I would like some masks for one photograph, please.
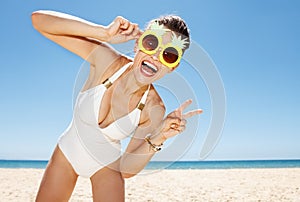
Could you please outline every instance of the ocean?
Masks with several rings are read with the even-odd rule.
[[[222,169],[245,168],[300,168],[300,160],[242,160],[244,161],[237,160],[232,161],[185,161],[169,162],[161,161],[151,162],[147,165],[145,169]],[[22,160],[0,160],[0,168],[31,168],[44,169],[49,161]]]

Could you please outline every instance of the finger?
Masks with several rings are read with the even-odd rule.
[[[177,109],[180,113],[181,112],[188,106],[192,103],[192,100],[190,99],[188,100],[187,100],[181,104],[179,108]]]
[[[114,20],[116,23],[117,21],[120,22],[124,20],[127,20],[122,16],[117,16]]]
[[[139,38],[144,32],[143,31],[139,29],[139,33],[137,34],[137,38]]]
[[[178,127],[178,124],[172,123],[170,126],[170,128],[175,129]]]
[[[186,128],[186,127],[184,124],[183,126],[179,126],[175,128],[171,128],[172,131],[175,131],[179,133],[183,132]]]
[[[117,16],[114,21],[113,24],[116,24],[120,26],[118,27],[123,29],[127,27],[125,26],[129,26],[127,24],[128,20],[121,16]]]
[[[182,119],[180,123],[180,125],[186,125],[187,121],[186,119]]]
[[[135,27],[135,25],[131,23],[130,23],[126,30],[122,30],[124,31],[120,32],[124,35],[131,35]]]
[[[136,24],[135,23],[134,29],[132,33],[132,35],[134,38],[138,38],[139,36],[140,30],[138,25]]]
[[[190,111],[184,114],[183,113],[183,117],[184,119],[189,118],[196,115],[200,114],[204,111],[202,109],[198,109],[196,110]]]
[[[172,123],[170,126],[171,129],[177,129],[181,127],[185,127],[187,122],[185,121],[187,120],[185,120],[181,121],[178,125],[177,123]]]
[[[126,36],[128,39],[128,40],[137,39],[140,37],[139,32],[140,34],[139,28],[137,24],[134,24],[133,27],[133,29],[131,33],[127,33]],[[123,31],[122,34],[124,34]]]
[[[182,127],[181,125],[178,129],[178,130],[181,134],[186,128],[186,126],[184,124]]]
[[[130,27],[130,22],[127,20],[123,18],[121,19],[120,20],[120,28],[125,30],[128,29],[129,25]]]
[[[173,117],[175,118],[167,118],[166,122],[168,127],[175,126],[173,125],[177,126],[175,125],[180,125],[181,121],[181,119],[177,117]]]

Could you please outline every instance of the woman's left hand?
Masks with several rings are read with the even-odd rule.
[[[158,133],[157,134],[161,135],[163,140],[165,140],[178,134],[184,131],[186,127],[187,120],[186,119],[195,115],[202,113],[202,110],[200,109],[193,110],[186,113],[183,113],[184,109],[192,103],[192,100],[188,100],[186,101],[180,105],[181,106],[169,114],[167,116],[163,121]]]
[[[139,26],[135,23],[133,23],[126,19],[121,16],[117,16],[112,23],[106,27],[106,29],[108,37],[107,42],[114,44],[122,43],[131,40],[139,38],[141,36],[142,32],[139,28]]]

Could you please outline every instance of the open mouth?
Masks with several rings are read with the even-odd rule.
[[[149,77],[154,75],[158,70],[156,66],[149,62],[145,61],[143,61],[141,67],[141,71],[145,76]]]

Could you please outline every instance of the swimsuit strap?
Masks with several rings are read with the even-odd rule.
[[[105,80],[102,84],[108,89],[112,84],[115,81],[120,77],[133,62],[130,62],[126,64],[122,67],[109,78]],[[149,84],[148,88],[143,95],[138,105],[137,106],[138,109],[142,110],[144,108],[148,94],[150,89],[150,85]]]
[[[145,105],[148,94],[150,89],[150,85],[149,84],[148,88],[143,95],[138,105],[137,106],[138,109],[143,110],[143,109]]]
[[[112,84],[114,82],[120,77],[133,62],[130,62],[126,64],[122,67],[109,78],[108,78],[101,84],[105,84],[103,85],[108,89]]]

